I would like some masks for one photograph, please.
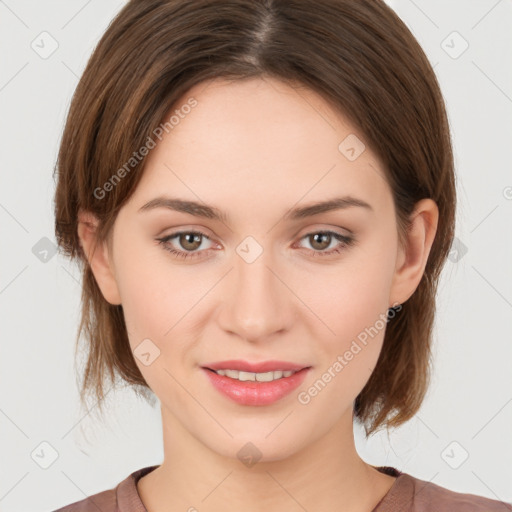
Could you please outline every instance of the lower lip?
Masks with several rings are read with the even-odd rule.
[[[214,387],[223,394],[237,403],[243,405],[251,405],[256,406],[272,404],[290,393],[302,384],[308,371],[311,368],[305,368],[295,373],[288,377],[284,377],[270,382],[244,381],[240,381],[226,376],[222,376],[213,371],[203,368]]]

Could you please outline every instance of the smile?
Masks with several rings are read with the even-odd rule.
[[[222,396],[226,397],[240,405],[251,406],[262,406],[272,404],[284,398],[302,384],[311,367],[304,368],[299,370],[272,371],[261,373],[224,369],[215,370],[203,367],[202,370],[207,377],[209,382]]]
[[[289,377],[297,371],[286,370],[288,371],[271,371],[263,373],[258,373],[226,369],[224,370],[213,370],[219,375],[224,376],[241,381],[246,381],[269,382],[280,379],[284,377]]]

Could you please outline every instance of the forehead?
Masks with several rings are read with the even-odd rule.
[[[193,87],[174,105],[167,118],[174,114],[174,124],[150,152],[147,158],[145,172],[133,198],[139,208],[143,202],[167,192],[171,195],[197,200],[202,198],[224,210],[229,210],[229,204],[242,203],[249,209],[276,204],[293,205],[302,202],[306,203],[336,195],[352,195],[374,204],[389,200],[389,191],[379,161],[364,142],[364,137],[340,113],[336,112],[315,92],[303,86],[292,87],[274,79],[257,79],[231,82],[220,80],[204,82]],[[192,100],[196,102],[194,108],[182,108]]]

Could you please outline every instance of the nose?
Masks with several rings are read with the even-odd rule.
[[[297,301],[286,282],[286,272],[281,271],[272,259],[270,251],[265,251],[254,261],[249,263],[237,254],[233,254],[234,268],[229,272],[223,285],[222,295],[226,298],[222,301],[222,309],[219,315],[218,320],[222,329],[248,341],[260,342],[270,338],[291,328],[293,322],[296,317],[295,310]]]

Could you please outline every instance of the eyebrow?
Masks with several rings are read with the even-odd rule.
[[[216,220],[227,223],[229,222],[229,218],[226,213],[212,206],[189,200],[185,200],[174,198],[159,196],[149,201],[139,208],[139,212],[144,212],[160,208],[164,208],[179,212],[186,213],[195,216]],[[350,196],[343,196],[319,202],[311,203],[304,206],[293,208],[286,213],[283,218],[286,220],[298,220],[310,217],[330,211],[347,209],[353,207],[360,207],[373,212],[372,206],[368,203],[360,199]]]

